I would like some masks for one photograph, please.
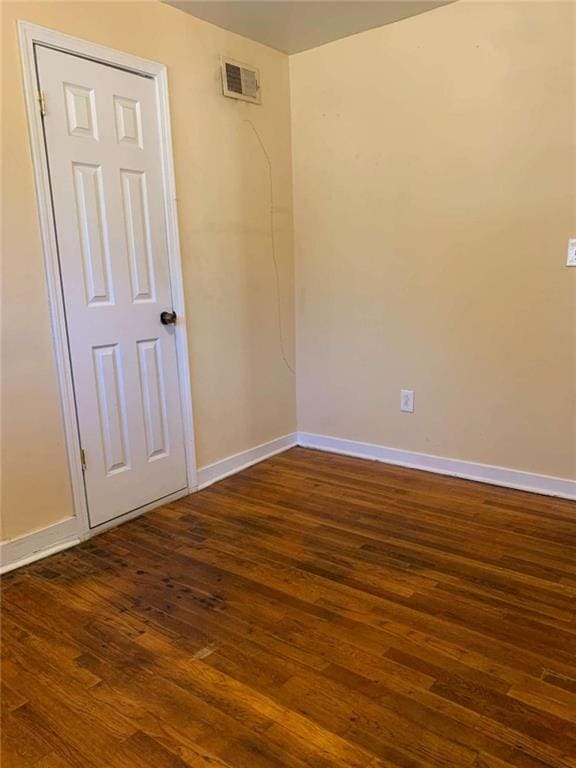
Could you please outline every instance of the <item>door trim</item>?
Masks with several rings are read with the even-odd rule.
[[[193,420],[193,415],[183,278],[181,262],[169,105],[167,70],[165,65],[71,36],[24,21],[18,21],[18,29],[24,90],[46,277],[53,339],[75,516],[80,537],[85,537],[90,532],[90,526],[80,450],[80,438],[69,350],[55,226],[53,215],[48,168],[48,162],[39,105],[34,46],[39,44],[148,77],[155,82],[159,120],[161,159],[171,289],[174,309],[180,321],[175,325],[175,335],[186,460],[188,492],[194,492],[198,486]],[[160,499],[159,504],[167,503]]]

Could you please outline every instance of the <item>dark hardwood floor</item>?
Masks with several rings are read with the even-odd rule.
[[[67,551],[7,575],[3,581],[3,767],[90,768],[236,767],[240,768],[415,767],[535,768],[576,766],[576,507],[574,503],[297,448],[178,502],[159,509]]]

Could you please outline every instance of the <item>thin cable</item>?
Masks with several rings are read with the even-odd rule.
[[[291,373],[295,376],[295,371],[289,362],[285,350],[283,330],[281,306],[281,290],[279,270],[276,252],[276,248],[274,218],[274,205],[273,184],[272,165],[270,157],[262,140],[255,126],[252,121],[248,119],[243,120],[250,125],[258,141],[268,165],[270,208],[270,231],[272,258],[274,267],[275,280],[277,297],[278,325],[281,355],[286,366]]]

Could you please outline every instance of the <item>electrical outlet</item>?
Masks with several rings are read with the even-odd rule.
[[[414,412],[414,390],[401,390],[400,405],[400,410],[404,412]]]
[[[567,266],[576,266],[576,238],[568,240]]]

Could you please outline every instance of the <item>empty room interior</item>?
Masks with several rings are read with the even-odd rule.
[[[70,2],[1,2],[2,136],[1,559],[1,765],[7,768],[576,768],[576,2],[569,0],[150,0]]]

